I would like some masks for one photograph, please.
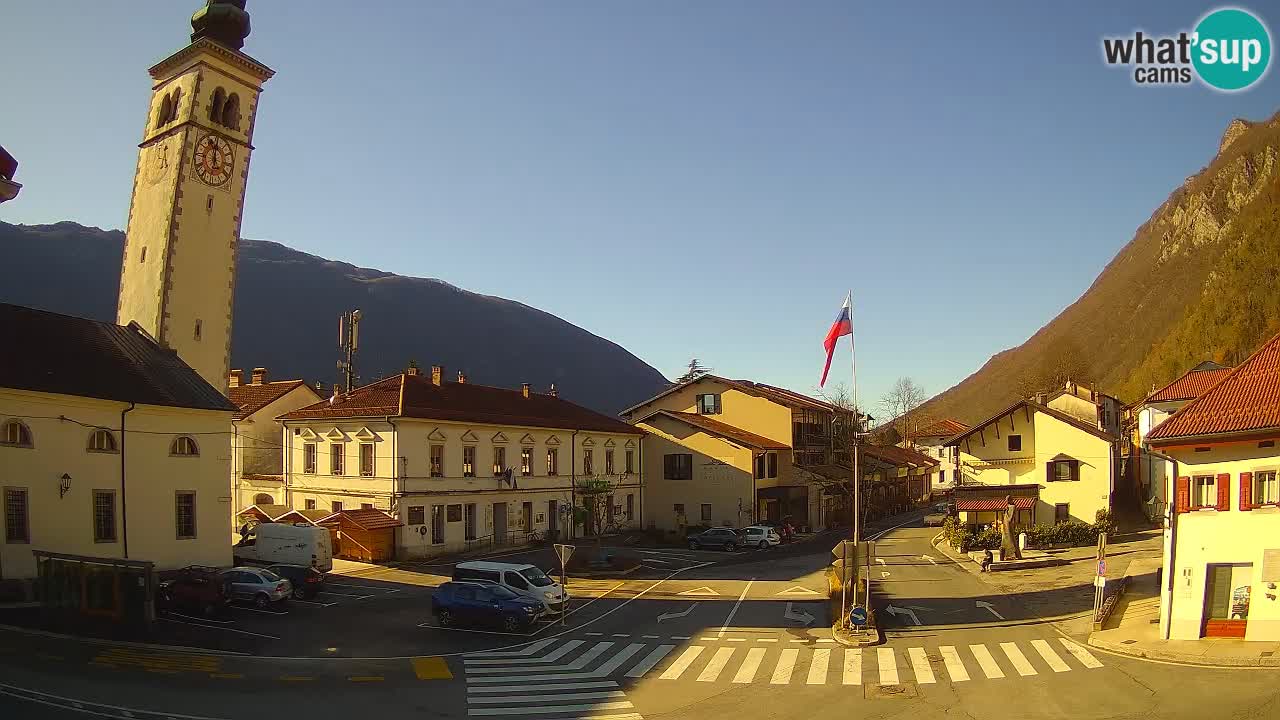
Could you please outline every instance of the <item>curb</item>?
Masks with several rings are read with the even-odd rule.
[[[1213,662],[1181,653],[1156,649],[1138,649],[1133,647],[1097,638],[1091,633],[1086,643],[1090,646],[1116,654],[1135,658],[1189,666],[1236,669],[1247,668],[1280,668],[1280,657],[1268,658],[1243,658],[1223,657]]]
[[[883,641],[883,636],[878,627],[872,628],[874,634],[867,638],[858,640],[846,639],[845,634],[838,627],[832,626],[832,637],[837,643],[847,647],[861,648],[881,644]]]

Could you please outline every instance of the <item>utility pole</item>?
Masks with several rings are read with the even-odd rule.
[[[355,356],[358,349],[359,329],[362,313],[358,308],[344,313],[339,317],[338,344],[344,358],[337,362],[337,369],[343,373],[343,381],[344,393],[350,393],[354,387],[359,378],[355,368]]]

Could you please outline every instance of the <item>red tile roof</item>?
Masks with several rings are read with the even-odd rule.
[[[946,441],[945,446],[958,446],[962,440],[985,427],[994,423],[1025,406],[1089,433],[1106,440],[1113,441],[1118,438],[1096,426],[1083,421],[1069,414],[1036,402],[1033,398],[1018,401],[994,415],[966,430],[953,436]]]
[[[976,498],[972,499],[956,499],[956,511],[984,512],[989,511],[1003,511],[1007,506],[1006,500],[1002,498]],[[1034,497],[1016,497],[1012,498],[1016,509],[1033,509],[1037,501]]]
[[[1219,381],[1231,373],[1232,368],[1221,368],[1206,370],[1192,370],[1153,393],[1145,399],[1143,403],[1167,402],[1185,400],[1191,400],[1199,397]]]
[[[384,416],[571,430],[582,430],[637,435],[644,433],[628,424],[551,395],[531,392],[528,398],[519,391],[467,383],[445,382],[436,387],[428,376],[401,374],[356,389],[332,402],[327,400],[281,415],[282,420],[334,419]]]
[[[353,524],[365,530],[370,530],[400,527],[404,524],[399,520],[380,510],[374,509],[359,509],[357,510],[344,510],[330,515],[319,522],[324,525],[339,524],[346,522]]]
[[[305,384],[303,380],[287,380],[255,385],[251,384],[229,387],[227,396],[238,409],[233,415],[233,420],[241,420],[253,414],[296,388]]]
[[[660,393],[621,412],[625,416],[635,410],[683,388],[702,381],[714,381],[750,394],[761,396],[788,407],[814,409],[834,412],[841,410],[837,406],[808,396],[778,387],[746,380],[734,380],[710,374],[705,374],[681,384],[676,384]]]
[[[956,420],[949,418],[945,418],[937,421],[916,432],[917,437],[941,437],[948,438],[957,434],[968,431],[970,427]]]
[[[698,414],[661,410],[652,413],[636,422],[643,422],[657,415],[662,415],[680,421],[709,433],[756,449],[773,450],[782,450],[789,449],[788,445],[710,418],[706,416]]]
[[[1148,436],[1152,440],[1172,440],[1180,438],[1236,434],[1280,429],[1280,334],[1268,341],[1244,362],[1228,373],[1196,399],[1156,427]]]
[[[861,452],[888,463],[895,465],[912,465],[920,467],[928,467],[939,464],[939,460],[912,449],[889,445],[862,445],[858,447]]]

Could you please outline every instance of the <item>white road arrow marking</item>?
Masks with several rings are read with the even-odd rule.
[[[914,625],[922,625],[914,610],[904,608],[900,608],[890,605],[886,607],[886,611],[896,617],[900,614],[905,615],[910,618]]]
[[[699,602],[695,602],[682,612],[660,614],[657,618],[657,622],[661,622],[665,620],[676,618],[682,618],[687,616],[698,606]]]
[[[806,627],[814,621],[814,617],[805,611],[795,612],[793,609],[793,602],[788,602],[784,613],[784,617],[789,620],[794,620],[799,622]]]
[[[679,595],[694,596],[717,596],[720,594],[707,586],[702,587],[676,593]]]
[[[891,573],[884,571],[880,572],[882,578],[886,578],[890,577]]]
[[[921,559],[926,560],[934,565],[938,564],[935,558],[931,556],[926,554],[921,556]]]
[[[984,608],[987,610],[997,618],[1002,620],[1006,619],[989,603],[984,601],[978,601],[974,604],[979,608]]]
[[[885,559],[880,558],[876,558],[876,563],[880,565],[885,565],[887,564]]]

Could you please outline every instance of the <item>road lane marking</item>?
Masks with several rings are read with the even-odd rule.
[[[532,643],[522,650],[512,651],[495,651],[470,653],[463,657],[467,658],[526,657],[535,654],[545,648],[556,643],[559,638],[549,638]],[[599,634],[597,633],[585,633],[588,635]]]
[[[714,682],[718,677],[728,663],[736,649],[729,647],[722,647],[717,650],[711,659],[696,679],[699,682]]]
[[[895,654],[892,648],[877,648],[877,662],[880,681],[880,685],[895,685],[899,684],[899,678],[896,663]]]
[[[314,678],[309,676],[280,676],[279,680],[286,682],[308,682],[314,680]]]
[[[774,643],[778,642],[778,638],[757,638],[755,642],[768,643]]]
[[[167,617],[161,617],[157,620],[174,623],[191,625],[240,634],[276,640],[282,639],[276,636],[253,632],[227,627],[217,625],[179,620]]]
[[[1030,676],[1038,674],[1034,667],[1033,667],[1014,642],[1001,642],[1000,646],[1019,674],[1023,676]]]
[[[1068,652],[1087,668],[1095,669],[1103,667],[1102,663],[1097,660],[1088,650],[1076,643],[1066,638],[1059,638],[1060,642]]]
[[[629,709],[634,707],[630,701],[614,701],[575,705],[558,705],[527,707],[484,708],[468,709],[468,716],[475,716],[525,715],[559,713],[574,714],[582,714],[602,710]]]
[[[468,697],[467,704],[497,704],[509,702],[516,703],[579,700],[594,700],[614,698],[625,698],[625,693],[619,690],[591,692],[516,695],[493,697]]]
[[[653,635],[642,635],[642,639],[659,639],[660,637],[661,636]]]
[[[689,636],[670,636],[669,639],[674,640],[689,640],[692,638]]]
[[[556,690],[575,690],[605,688],[615,688],[619,687],[618,683],[613,681],[584,681],[580,682],[548,683],[521,685],[520,690],[530,692],[538,692]],[[475,694],[509,693],[512,687],[504,686],[494,687],[481,686],[477,687],[467,687],[468,695]]]
[[[351,682],[380,682],[385,680],[385,676],[350,676],[346,679]]]
[[[739,668],[732,680],[733,683],[751,683],[766,652],[766,649],[762,648],[750,648],[743,663]]]
[[[923,648],[919,647],[908,648],[908,655],[918,684],[932,684],[936,682],[934,674],[930,665],[928,657]]]
[[[679,678],[705,649],[704,646],[695,645],[686,648],[679,658],[660,675],[660,679],[667,680],[674,680]]]
[[[626,673],[624,677],[637,678],[641,677],[656,665],[668,654],[674,649],[674,645],[663,644],[658,646],[652,651],[639,663]]]
[[[819,649],[814,651],[806,680],[806,684],[811,685],[825,685],[830,656],[830,649]]]
[[[969,681],[970,677],[962,662],[958,652],[954,646],[940,646],[939,650],[951,680],[954,682]]]
[[[718,596],[721,594],[706,586],[679,592],[675,594],[683,596]]]
[[[820,596],[820,593],[797,585],[785,590],[775,593],[775,596]]]
[[[732,621],[743,601],[747,595],[752,584],[755,578],[751,578],[743,589],[737,601],[729,613],[724,623],[720,628],[718,633],[718,637],[723,637],[728,627]]]
[[[411,664],[418,679],[423,680],[452,679],[453,675],[443,657],[417,657],[411,659]]]
[[[1046,663],[1055,672],[1066,672],[1070,671],[1070,667],[1057,655],[1048,642],[1042,639],[1031,640],[1032,645]]]
[[[617,653],[610,659],[595,670],[593,674],[606,677],[614,672],[624,663],[644,647],[644,643],[632,643],[627,646]]]
[[[614,633],[616,634],[612,634],[612,637],[617,638],[631,638],[630,634]]]
[[[474,666],[536,664],[549,664],[557,661],[585,642],[581,640],[569,640],[559,648],[547,655],[537,658],[532,658],[525,656],[509,658],[480,658],[464,657],[464,662],[469,669]]]
[[[776,665],[771,678],[770,683],[775,685],[782,684],[788,684],[792,675],[799,651],[798,649],[789,648],[781,651],[779,659]]]
[[[987,678],[991,679],[1004,678],[1005,675],[985,645],[979,644],[971,644],[969,647]]]
[[[610,648],[614,643],[607,641],[598,643],[570,663],[553,667],[548,667],[540,665],[526,665],[515,667],[482,667],[468,668],[468,674],[499,674],[533,672],[553,670],[581,670]],[[563,647],[555,653],[557,659],[563,656],[568,651],[562,652]],[[581,641],[570,641],[565,644],[575,647],[581,644]],[[531,660],[528,662],[540,662],[540,660]]]
[[[845,647],[845,675],[841,682],[847,685],[858,685],[863,684],[863,648],[857,647]]]
[[[240,673],[210,673],[210,678],[221,679],[243,679],[244,675]]]

